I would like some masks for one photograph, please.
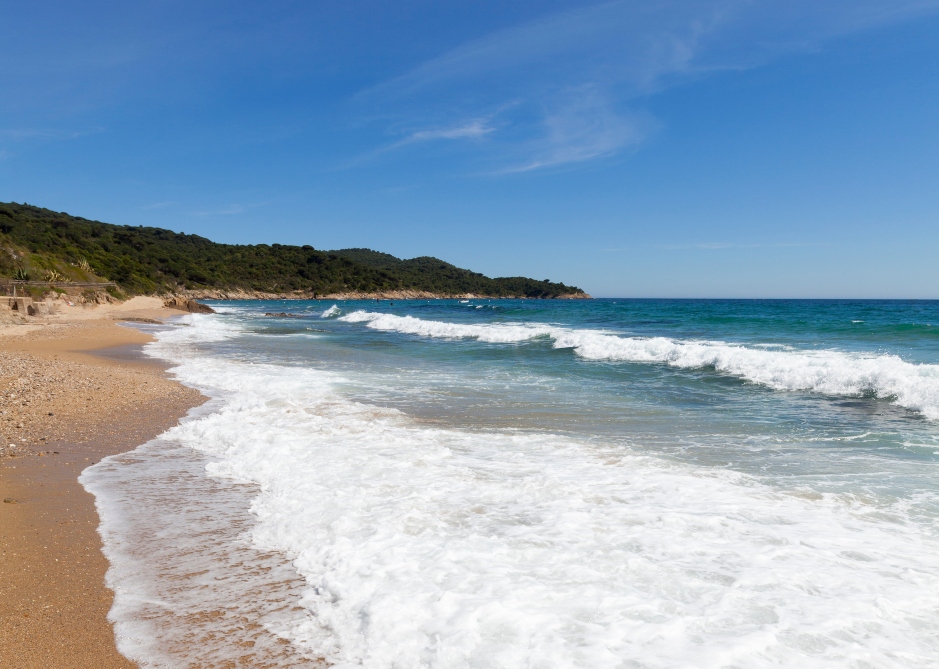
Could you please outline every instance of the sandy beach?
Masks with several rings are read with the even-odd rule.
[[[170,380],[161,365],[139,358],[140,347],[151,337],[121,320],[159,320],[181,312],[165,309],[159,299],[139,297],[122,304],[71,308],[56,316],[22,319],[6,311],[0,324],[0,499],[0,665],[7,667],[135,667],[116,650],[113,630],[106,617],[113,598],[103,580],[108,564],[101,553],[94,500],[76,480],[82,469],[106,456],[133,449],[176,423],[189,409],[205,400],[198,392]]]

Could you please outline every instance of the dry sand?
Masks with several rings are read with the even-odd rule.
[[[56,316],[22,319],[7,311],[0,322],[0,630],[0,666],[12,668],[102,668],[135,666],[116,651],[112,627],[106,619],[113,595],[103,584],[107,563],[102,554],[93,497],[77,483],[81,470],[108,455],[132,449],[175,424],[189,409],[205,400],[199,393],[168,379],[162,367],[134,355],[150,336],[118,323],[118,319],[160,319],[180,313],[163,309],[161,300],[139,297],[122,304],[71,308]]]

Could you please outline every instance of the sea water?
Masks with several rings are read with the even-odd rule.
[[[174,363],[173,375],[213,399],[159,439],[87,469],[81,480],[96,496],[115,603],[111,613],[121,651],[146,666],[255,666],[588,668],[933,667],[939,665],[939,302],[622,300],[544,301],[478,299],[380,302],[219,302],[214,315],[188,315],[161,331],[146,352]]]

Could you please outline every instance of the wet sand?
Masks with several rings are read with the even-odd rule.
[[[200,394],[169,379],[161,365],[137,358],[140,348],[151,336],[118,323],[115,318],[163,318],[180,313],[159,308],[159,301],[138,298],[118,307],[89,309],[63,316],[0,327],[0,500],[0,590],[0,666],[13,668],[130,667],[136,666],[117,652],[112,628],[106,619],[113,597],[103,582],[108,564],[102,554],[93,497],[76,481],[82,469],[108,455],[131,450],[175,424],[191,408],[205,400]]]

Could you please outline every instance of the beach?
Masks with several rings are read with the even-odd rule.
[[[229,667],[554,667],[667,669],[671,667],[931,667],[936,656],[939,594],[939,347],[935,335],[939,302],[414,300],[401,303],[244,301],[213,302],[214,313],[189,313],[158,326],[146,324],[173,313],[140,298],[136,302],[74,312],[95,318],[56,319],[3,336],[0,494],[3,543],[2,666],[104,667],[138,666]],[[136,318],[140,329],[119,325],[119,318]]]
[[[94,499],[76,480],[82,470],[106,456],[135,448],[175,424],[189,409],[205,400],[197,392],[168,379],[162,366],[139,356],[139,348],[153,338],[120,319],[158,320],[181,312],[164,309],[157,298],[136,298],[125,303],[87,308],[76,307],[56,316],[26,319],[6,318],[9,322],[0,324],[0,413],[0,534],[0,664],[6,667],[135,667],[116,650],[113,630],[106,617],[114,596],[103,580],[108,564],[102,554]]]
[[[73,3],[40,1],[4,3],[0,91],[0,669],[939,669],[939,122],[939,0],[868,0],[850,3],[663,2],[361,3]]]

